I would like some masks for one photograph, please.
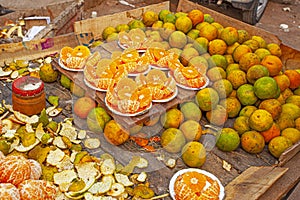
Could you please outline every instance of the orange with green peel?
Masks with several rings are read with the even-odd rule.
[[[263,100],[259,105],[259,109],[263,109],[269,112],[272,116],[274,120],[278,119],[282,111],[281,103],[276,99],[265,99],[267,100]]]
[[[240,59],[244,54],[252,52],[252,49],[246,45],[242,44],[243,45],[238,45],[233,51],[232,55],[234,60],[236,61],[234,62],[239,62]]]
[[[204,37],[198,37],[198,39],[197,37],[193,43],[194,48],[198,50],[197,51],[200,53],[198,54],[203,54],[207,52],[209,43],[208,39]]]
[[[242,108],[239,114],[239,116],[241,116],[250,117],[253,112],[258,109],[256,106],[250,105],[251,106],[246,106]]]
[[[218,126],[224,126],[224,125],[228,118],[228,114],[226,109],[221,105],[217,105],[214,109],[211,110],[206,112],[206,117],[211,124]]]
[[[268,111],[261,109],[257,109],[250,115],[249,120],[249,125],[251,129],[261,132],[259,131],[265,131],[269,129],[273,124],[273,120],[272,116]]]
[[[257,41],[259,45],[259,48],[267,48],[267,44],[264,38],[260,36],[254,35],[254,37],[253,35],[251,39]]]
[[[286,103],[291,103],[297,105],[299,108],[300,106],[300,95],[293,95],[291,96],[286,99]]]
[[[286,99],[287,99],[291,96],[293,95],[293,91],[289,88],[286,89],[282,92],[281,93],[282,97],[284,101],[285,104]]]
[[[267,55],[271,55],[270,51],[264,48],[258,48],[254,53],[258,56],[260,60],[264,60],[262,59]]]
[[[265,66],[269,71],[270,76],[274,76],[278,75],[281,71],[283,67],[282,61],[277,56],[271,55],[266,55],[261,62],[261,65]]]
[[[174,33],[173,31],[169,37],[168,42],[169,40],[170,47],[175,48],[183,48],[187,43],[187,38],[185,34],[183,32],[179,31],[174,31]]]
[[[298,129],[294,128],[287,128],[283,130],[282,129],[281,135],[287,138],[294,144],[296,144],[300,139],[300,131]]]
[[[254,91],[256,96],[260,99],[265,99],[276,98],[276,96],[278,93],[279,88],[276,81],[271,77],[262,77],[258,79],[257,79],[254,84]]]
[[[255,94],[253,85],[249,84],[242,84],[237,90],[237,97],[241,103],[241,104],[246,106],[249,105],[254,105],[257,101],[258,99],[256,95]]]
[[[272,55],[280,57],[282,54],[282,53],[281,49],[279,45],[275,43],[269,43],[268,45],[267,43],[267,48]]]
[[[210,24],[214,26],[218,29],[218,38],[219,38],[221,33],[224,28],[222,24],[221,26],[221,24],[217,22],[214,22]]]
[[[300,107],[292,103],[286,103],[282,105],[282,114],[286,114],[290,115],[293,119],[296,119],[300,117]]]
[[[273,139],[275,137],[280,136],[281,132],[279,127],[277,123],[274,122],[270,129],[269,129],[265,131],[260,132],[262,136],[263,136],[266,143],[270,142],[272,138]]]
[[[196,29],[192,29],[186,34],[188,37],[188,41],[191,42],[195,42],[193,41],[199,37],[199,33],[200,31]]]
[[[91,110],[96,107],[96,103],[95,102],[92,98],[88,97],[82,97],[78,99],[77,99],[73,107],[73,110],[75,114],[79,117],[83,119],[87,118],[88,115]]]
[[[214,26],[210,24],[206,24],[202,26],[201,25],[200,29],[196,27],[200,32],[199,31],[199,36],[207,38],[210,42],[211,41],[215,39],[217,39],[218,35],[218,29]],[[200,26],[199,23],[198,25]]]
[[[228,64],[226,59],[223,55],[217,54],[215,54],[211,56],[209,60],[212,66],[221,67],[225,70],[226,69]]]
[[[260,64],[260,59],[256,54],[251,52],[252,53],[247,53],[241,56],[240,60],[239,61],[240,69],[246,72],[247,72],[250,67],[256,65]]]
[[[198,51],[195,48],[191,47],[187,47],[189,48],[184,48],[180,55],[180,61],[184,66],[188,66],[189,62],[189,60],[190,60],[194,57],[199,56],[199,55]]]
[[[300,131],[300,118],[296,118],[298,119],[295,119],[294,123],[295,121],[295,128]]]
[[[166,15],[171,13],[171,11],[166,9],[164,9],[160,11],[158,15],[159,19],[159,20],[164,21],[164,20],[166,16]]]
[[[130,133],[126,130],[118,123],[114,120],[110,120],[105,126],[104,131],[104,136],[106,140],[110,143],[114,145],[120,145],[126,142],[129,138]]]
[[[193,22],[192,21],[189,17],[185,16],[180,16],[182,17],[177,18],[175,24],[175,26],[178,31],[182,31],[183,33],[187,33],[191,30],[193,26]]]
[[[221,39],[225,41],[228,46],[232,45],[233,44],[238,41],[239,35],[237,29],[233,27],[227,26],[229,27],[224,28],[221,33],[219,37]]]
[[[237,42],[229,46],[227,46],[226,54],[232,55],[236,47],[238,47],[240,44]]]
[[[206,13],[204,15],[204,21],[210,23],[210,24],[214,22],[214,19],[210,14]]]
[[[216,90],[212,88],[205,88],[203,89],[198,91],[195,98],[196,102],[201,110],[204,111],[209,111],[213,109],[217,106],[219,102],[219,98],[218,94]]]
[[[202,128],[198,121],[191,120],[186,120],[181,124],[179,128],[182,132],[184,135],[186,139],[186,141],[198,141],[200,138],[202,134]]]
[[[217,148],[221,150],[222,151],[228,152],[236,150],[239,146],[240,142],[240,138],[238,132],[231,128],[223,128],[220,132],[218,138],[217,136],[216,144]]]
[[[212,87],[217,91],[220,99],[223,99],[229,96],[231,93],[233,89],[232,84],[226,79],[221,79],[214,82]]]
[[[260,48],[258,41],[251,39],[246,41],[242,44],[248,46],[252,51],[253,52],[254,52],[258,49]]]
[[[229,72],[227,76],[227,81],[228,79],[231,83],[234,89],[237,89],[242,85],[247,83],[246,73],[243,71],[239,69],[235,69],[237,70],[233,70]]]
[[[249,153],[253,153],[254,154],[262,152],[265,146],[265,142],[264,138],[259,132],[255,131],[251,130],[253,131],[248,131],[242,134],[241,137],[241,145],[244,150]]]
[[[165,23],[161,26],[163,27],[158,30],[160,34],[160,35],[163,39],[168,40],[169,37],[176,29],[175,25],[171,23],[167,22],[168,23]]]
[[[183,161],[187,166],[192,167],[196,167],[196,168],[200,167],[205,163],[206,159],[206,151],[204,146],[199,142],[195,141],[191,141],[184,145],[184,146],[181,151],[181,157]]]
[[[242,44],[246,41],[250,39],[250,35],[246,30],[240,29],[238,31],[238,41],[236,41],[240,44]]]
[[[175,24],[176,20],[176,18],[175,14],[171,13],[168,14],[164,17],[163,22],[165,23],[169,22],[170,23]]]
[[[180,106],[180,110],[183,114],[185,120],[193,120],[199,122],[202,116],[202,113],[198,105],[194,102],[187,102],[185,103]]]
[[[254,84],[256,80],[262,77],[266,77],[269,76],[269,72],[267,68],[265,66],[261,65],[257,64],[259,65],[254,65],[250,67],[247,71],[247,72],[246,76],[249,83]]]
[[[181,111],[176,108],[173,108],[166,111],[166,112],[161,115],[160,119],[161,125],[165,128],[178,128],[183,121],[184,119],[184,117]]]
[[[283,130],[287,128],[294,128],[295,126],[295,121],[293,117],[289,114],[281,114],[277,120],[276,121],[276,122],[278,125],[281,131],[282,130]]]
[[[158,30],[163,27],[163,23],[164,25],[163,21],[159,21],[161,20],[154,22],[152,25],[152,29],[154,30]]]
[[[142,20],[145,25],[149,27],[150,26],[152,26],[157,20],[158,22],[159,17],[158,19],[158,14],[153,11],[148,11],[144,12],[142,16]]]
[[[249,118],[246,116],[239,116],[237,117],[236,117],[233,125],[233,129],[237,131],[239,135],[241,135],[246,132],[251,130],[250,126],[249,125],[249,121],[248,123]]]
[[[141,29],[145,28],[145,25],[144,24],[141,20],[135,19],[134,19],[129,22],[128,23],[129,29],[132,30],[130,29],[141,28]]]
[[[283,136],[277,136],[270,141],[268,145],[268,148],[270,152],[274,157],[279,158],[282,153],[287,149],[293,145],[291,141],[287,138]]]
[[[229,97],[220,101],[220,105],[222,105],[226,110],[228,114],[228,118],[233,118],[237,116],[238,116],[239,113],[241,109],[241,104],[239,100],[235,97]]]
[[[237,63],[232,63],[228,64],[228,66],[226,68],[226,74],[227,76],[230,72],[230,71],[234,70],[239,69],[239,64]]]
[[[117,32],[116,28],[112,27],[113,26],[109,26],[105,28],[102,33],[102,37],[105,41],[109,35],[113,33],[117,33]]]
[[[176,128],[167,128],[161,135],[161,143],[162,147],[168,152],[173,153],[181,152],[180,151],[185,144],[186,142],[184,135],[181,130],[180,130]]]
[[[97,106],[99,107],[96,107],[91,110],[90,111],[87,117],[87,123],[89,130],[90,130],[97,133],[98,132],[103,132],[103,130],[106,124],[107,123],[111,120],[111,116],[106,112],[104,108]]]
[[[207,74],[206,74],[210,81],[214,82],[222,79],[226,79],[226,73],[224,69],[220,67],[214,67],[210,68],[207,72]]]
[[[208,46],[208,50],[211,56],[212,55],[218,54],[220,55],[224,55],[226,51],[227,47],[226,43],[223,40],[219,39],[214,39],[210,41]]]
[[[116,26],[116,30],[118,33],[122,31],[129,31],[129,26],[126,24],[120,24]]]
[[[204,57],[200,56],[196,56],[192,58],[189,61],[188,66],[192,66],[196,68],[201,74],[206,74],[208,67],[208,62]]]
[[[228,54],[224,55],[224,56],[228,64],[234,64],[234,61],[232,55]]]

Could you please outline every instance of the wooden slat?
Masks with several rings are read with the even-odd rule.
[[[299,141],[291,147],[286,150],[286,151],[282,153],[278,160],[279,162],[278,166],[283,166],[291,159],[299,152],[300,152],[300,141]]]
[[[295,188],[294,188],[292,193],[291,193],[287,199],[288,200],[295,200],[299,199],[300,195],[300,184],[299,182]]]
[[[226,186],[225,189],[226,196],[225,200],[235,200],[248,199],[255,200],[259,198],[265,191],[273,185],[275,181],[279,179],[288,169],[284,168],[264,166],[265,167],[251,167],[246,170]]]
[[[130,20],[135,19],[140,19],[142,15],[145,11],[150,10],[157,12],[164,9],[169,9],[170,5],[169,1],[168,1],[160,3],[149,5],[141,8],[133,9],[128,11],[120,12],[115,14],[98,17],[94,18],[90,18],[85,20],[79,21],[74,23],[74,30],[75,34],[86,33],[93,33],[95,39],[101,39],[102,37],[102,32],[106,26],[116,26],[119,24],[125,24],[129,22]]]
[[[295,185],[299,183],[300,179],[300,175],[299,171],[300,167],[300,152],[298,152],[294,157],[285,164],[282,166],[289,169],[285,174],[272,185],[272,187],[267,190],[259,199],[260,200],[281,200]],[[299,195],[298,198],[299,200]]]

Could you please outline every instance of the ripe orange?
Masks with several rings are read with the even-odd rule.
[[[268,148],[270,152],[274,157],[279,158],[282,153],[288,148],[291,146],[292,146],[292,141],[287,138],[283,136],[277,136],[270,141],[268,145]]]
[[[294,70],[286,70],[285,69],[284,74],[287,75],[290,81],[290,85],[289,88],[293,90],[294,89],[298,88],[300,85],[300,73],[298,71]]]
[[[189,14],[187,15],[192,21],[193,26],[195,26],[199,23],[203,22],[204,19],[204,15],[202,11],[196,9],[194,10],[193,10],[187,13]]]
[[[275,76],[279,74],[282,69],[283,65],[282,62],[279,57],[272,55],[269,55],[265,56],[261,62],[261,66],[262,65],[268,68],[270,76]]]
[[[126,130],[118,123],[114,120],[110,120],[105,126],[104,131],[103,131],[105,139],[110,143],[114,145],[120,145],[126,142],[129,138],[130,133]]]
[[[205,163],[206,159],[206,152],[205,148],[200,142],[196,141],[191,141],[184,145],[181,151],[181,155],[182,159],[187,166],[192,167],[200,167]]]
[[[238,41],[239,37],[239,35],[237,29],[233,27],[227,27],[223,29],[219,37],[221,39],[225,41],[228,46],[229,44],[229,46],[233,44]]]
[[[272,116],[274,120],[278,119],[278,118],[280,115],[282,111],[281,104],[277,99],[266,99],[268,100],[263,100],[259,105],[259,109],[263,109],[269,112]]]
[[[238,148],[238,147],[240,143],[240,138],[238,132],[231,128],[223,128],[220,133],[217,139],[216,145],[220,150],[228,152],[233,151]]]
[[[258,131],[264,131],[269,129],[273,124],[273,120],[272,116],[268,111],[261,109],[257,109],[250,115],[249,120],[249,124],[252,129]]]
[[[87,118],[88,115],[91,110],[96,107],[96,103],[95,102],[92,98],[88,97],[82,97],[78,99],[77,99],[74,105],[73,110],[75,114],[79,117],[84,119]]]
[[[185,144],[186,142],[185,137],[181,130],[180,130],[176,128],[168,128],[162,133],[161,138],[161,144],[164,149],[168,152],[175,153],[180,152],[180,151]]]
[[[278,75],[277,75],[273,77],[276,82],[277,82],[278,86],[279,87],[281,92],[282,92],[286,89],[289,88],[290,84],[290,80],[288,76],[284,74],[280,74]]]
[[[265,141],[264,138],[259,132],[255,131],[248,131],[244,133],[243,133],[241,137],[241,145],[244,150],[249,153],[259,153],[263,151],[265,145]]]
[[[269,129],[265,131],[260,132],[262,136],[263,136],[266,143],[270,142],[272,138],[273,139],[275,137],[280,136],[280,129],[277,123],[274,122],[270,129]]]

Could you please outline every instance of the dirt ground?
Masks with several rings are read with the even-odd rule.
[[[271,0],[268,4],[264,14],[261,20],[255,25],[258,27],[268,31],[277,36],[283,43],[300,51],[300,16],[299,12],[300,8],[300,0]],[[41,1],[37,4],[35,0],[24,0],[20,2],[19,0],[0,0],[0,5],[14,10],[25,9],[35,9],[40,7],[44,7],[47,5],[62,2],[73,1],[75,0],[45,0]],[[132,7],[121,3],[117,0],[105,0],[101,1],[97,1],[101,3],[97,6],[97,10],[99,10],[98,15],[103,15],[110,14],[134,8]],[[153,0],[149,1],[139,0],[125,0],[130,4],[136,7],[141,7],[151,3],[158,3],[164,0]],[[227,7],[224,10],[224,6],[216,8],[218,11],[236,18],[239,18],[239,11]],[[178,0],[170,0],[171,6],[171,10],[175,11],[177,6]],[[286,24],[289,28],[287,32],[280,28],[280,24]],[[92,14],[87,12],[84,18],[88,17]]]

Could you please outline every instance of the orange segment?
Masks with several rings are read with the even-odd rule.
[[[129,62],[136,62],[138,60],[139,56],[139,54],[137,50],[135,49],[128,49],[124,51],[121,56],[121,60],[126,63]]]
[[[21,183],[18,188],[20,193],[21,199],[24,200],[40,200],[51,199],[55,199],[56,193],[57,193],[57,189],[56,186],[54,186],[52,182],[50,182],[42,180],[30,180],[30,179]]]
[[[67,58],[68,58],[72,56],[73,48],[69,47],[70,46],[66,46],[62,48],[60,52],[60,57],[61,61],[65,63]]]
[[[80,46],[76,46],[73,50],[72,53],[71,53],[73,57],[77,57],[86,58],[90,55],[90,51],[88,47],[82,45],[78,45]]]
[[[148,88],[144,88],[138,91],[138,100],[140,103],[140,107],[142,108],[146,107],[151,103],[152,99],[152,97],[149,89]]]
[[[197,68],[191,67],[183,67],[181,70],[182,73],[186,78],[191,79],[196,78],[199,74],[197,70],[195,69]]]
[[[9,183],[0,183],[0,199],[3,200],[20,200],[20,195],[18,189],[13,184]]]
[[[194,193],[199,194],[200,194],[204,187],[205,187],[207,179],[206,180],[206,176],[200,173],[193,171],[189,172],[187,172],[182,175],[182,180]]]
[[[160,84],[164,85],[164,84],[167,79],[167,78],[164,72],[158,69],[154,69],[150,70],[146,77],[147,78],[147,82],[149,83],[156,84]]]

